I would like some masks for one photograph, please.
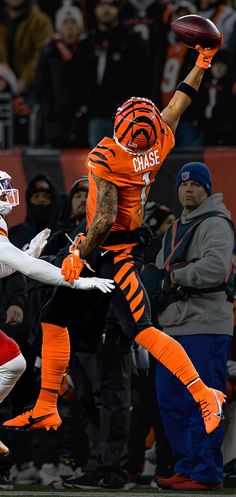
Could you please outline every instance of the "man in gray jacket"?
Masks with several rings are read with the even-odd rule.
[[[210,171],[204,163],[192,162],[183,166],[178,173],[176,183],[179,200],[183,208],[182,216],[167,232],[163,240],[162,248],[157,257],[156,264],[161,271],[162,278],[158,301],[159,307],[158,318],[163,331],[176,339],[185,349],[204,381],[210,386],[226,392],[227,360],[233,332],[233,312],[229,289],[229,277],[231,260],[234,244],[234,229],[229,212],[224,205],[221,193],[212,194],[212,185]],[[210,437],[205,432],[200,413],[191,398],[178,379],[158,362],[157,367],[157,395],[164,426],[172,449],[174,461],[174,476],[167,479],[157,479],[160,486],[177,490],[205,490],[223,488],[223,464],[221,450],[223,431],[222,424]]]

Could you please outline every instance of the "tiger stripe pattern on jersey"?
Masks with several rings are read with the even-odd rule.
[[[102,145],[98,145],[91,151],[90,156],[90,163],[95,166],[95,169],[97,164],[106,168],[110,171],[113,171],[107,162],[108,160],[109,162],[109,157],[110,153],[115,159],[116,154],[114,150],[110,147],[100,146]],[[89,163],[88,166],[89,168]]]

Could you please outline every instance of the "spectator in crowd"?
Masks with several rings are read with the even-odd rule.
[[[66,223],[65,229],[55,232],[48,241],[43,253],[44,257],[50,255],[55,255],[54,264],[61,266],[62,259],[61,258],[68,250],[70,243],[66,237],[65,231],[73,240],[78,233],[84,233],[86,230],[86,203],[88,192],[88,176],[82,176],[74,182],[69,193],[69,207],[68,205],[69,215]]]
[[[84,86],[87,90],[86,99],[84,103],[88,108],[89,119],[88,130],[88,136],[89,146],[93,148],[104,135],[112,137],[113,129],[112,116],[118,104],[133,94],[148,95],[149,89],[148,75],[149,59],[146,43],[142,40],[139,34],[133,33],[120,23],[120,13],[121,3],[116,0],[95,0],[94,12],[96,23],[96,30],[80,43],[80,47],[82,56],[80,64],[83,69]],[[138,70],[142,66],[142,71]]]
[[[33,94],[35,74],[36,67],[40,51],[45,42],[53,33],[53,26],[48,16],[42,12],[38,6],[33,4],[32,0],[5,0],[5,7],[0,17],[0,63],[6,65],[5,71],[1,74],[0,81],[0,91],[7,91],[13,94],[13,118],[14,143],[22,145],[28,143],[29,131],[30,114],[35,102]]]
[[[14,245],[23,250],[27,249],[31,239],[43,229],[47,227],[53,232],[57,230],[60,225],[60,204],[58,191],[49,178],[42,174],[40,174],[31,179],[26,192],[26,204],[27,212],[25,220],[23,223],[13,226],[9,230],[9,239]]]
[[[139,33],[142,38],[148,45],[150,53],[151,61],[155,60],[156,50],[160,47],[165,45],[166,33],[169,28],[169,18],[173,7],[172,2],[168,1],[162,2],[158,0],[123,0],[122,17],[126,23],[134,32]]]
[[[167,230],[173,223],[175,219],[175,216],[172,212],[167,206],[162,204],[158,204],[152,201],[147,203],[145,207],[145,212],[144,221],[151,229],[154,237],[151,244],[145,248],[145,254],[144,263],[147,264],[151,262],[155,262],[158,253],[161,248],[162,243],[162,239],[165,234]]]
[[[36,74],[35,86],[35,90],[36,97],[41,106],[42,122],[42,135],[43,142],[59,148],[66,147],[70,147],[87,146],[86,119],[85,113],[86,109],[81,103],[83,99],[83,91],[81,85],[81,75],[84,69],[80,61],[80,37],[83,30],[83,17],[79,7],[70,6],[62,6],[56,13],[55,20],[56,34],[43,49],[40,56]]]
[[[229,212],[223,203],[222,194],[212,192],[212,183],[210,171],[204,163],[191,162],[184,165],[177,175],[176,184],[179,200],[183,208],[180,220],[176,221],[174,230],[169,229],[164,237],[162,249],[158,254],[156,264],[162,272],[161,287],[165,293],[162,300],[162,310],[159,310],[158,319],[163,330],[184,347],[204,381],[217,389],[226,392],[227,363],[233,331],[233,319],[232,296],[228,282],[231,259],[234,245],[234,228]],[[167,479],[158,478],[158,485],[180,491],[219,489],[223,488],[223,460],[221,450],[223,435],[223,426],[219,426],[210,437],[206,435],[200,414],[188,393],[184,391],[180,382],[158,362],[157,367],[157,392],[162,419],[172,450],[174,461],[174,476]],[[186,412],[189,418],[186,424]]]
[[[235,145],[235,122],[236,104],[235,81],[235,71],[230,59],[228,51],[224,49],[221,49],[214,60],[212,66],[207,74],[203,83],[201,95],[198,101],[201,110],[202,116],[199,121],[200,126],[204,133],[204,146],[231,146]],[[227,107],[227,112],[224,111]]]
[[[17,89],[16,90],[18,94],[28,93],[32,88],[35,76],[35,71],[40,51],[47,38],[52,35],[53,31],[52,25],[48,16],[41,12],[38,6],[32,4],[32,0],[5,0],[5,7],[0,22],[0,61],[8,64],[15,74],[18,81]]]
[[[87,31],[87,25],[88,11],[92,2],[93,1],[87,2],[87,0],[50,0],[50,2],[47,1],[49,0],[37,0],[37,2],[39,6],[43,11],[47,13],[52,20],[54,25],[55,25],[55,19],[56,13],[60,8],[64,6],[69,7],[67,6],[73,5],[78,6],[81,11],[83,15],[85,22],[85,31]]]
[[[71,224],[75,226],[79,226],[82,220],[86,218],[86,205],[88,190],[89,185],[87,176],[82,176],[74,182],[71,188],[69,196],[69,201],[71,208]],[[80,229],[83,233],[82,225]]]
[[[236,418],[236,244],[234,247],[232,258],[232,264],[234,271],[234,279],[233,283],[234,295],[234,301],[233,305],[234,313],[234,331],[230,354],[227,364],[227,370],[228,374],[227,383],[227,400],[228,400],[225,411],[224,434],[223,446],[222,446],[224,462],[224,482],[226,487],[235,487],[236,473],[236,442],[235,436],[236,432],[235,428]]]

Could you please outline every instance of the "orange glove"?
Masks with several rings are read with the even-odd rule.
[[[63,276],[65,281],[68,281],[69,283],[73,283],[75,279],[78,279],[84,266],[84,264],[80,258],[80,256],[75,253],[77,251],[73,251],[75,252],[69,254],[63,261],[61,268],[61,273]]]
[[[215,47],[211,49],[206,49],[200,46],[201,45],[196,45],[195,48],[199,53],[197,60],[195,65],[202,68],[203,69],[207,69],[211,67],[211,63],[212,59],[216,53],[222,45],[224,41],[224,38],[222,32],[221,34],[221,40],[219,44]]]

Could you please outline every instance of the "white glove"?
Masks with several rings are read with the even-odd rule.
[[[44,248],[51,233],[51,229],[47,228],[45,228],[45,229],[38,233],[31,241],[29,247],[25,252],[29,255],[35,258],[39,258],[42,252],[43,248]]]
[[[236,378],[236,361],[230,360],[228,360],[227,363],[227,367],[228,375],[231,376],[235,376]]]
[[[71,286],[76,289],[85,290],[90,290],[97,289],[103,292],[104,293],[111,293],[111,292],[115,287],[113,280],[109,279],[105,279],[96,277],[86,278],[81,277],[77,280],[74,280],[73,284]]]

